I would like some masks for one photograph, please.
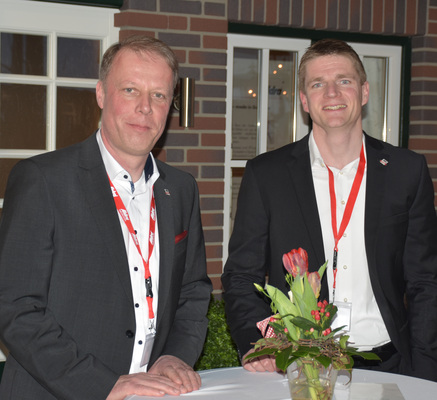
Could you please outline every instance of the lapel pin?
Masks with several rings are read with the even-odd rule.
[[[381,159],[380,162],[383,166],[386,166],[388,163],[389,162],[385,159]]]
[[[170,191],[168,189],[164,189],[165,194],[168,196],[170,196]]]

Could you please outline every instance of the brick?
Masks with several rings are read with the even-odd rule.
[[[339,0],[339,8],[338,25],[338,29],[344,31],[348,31],[349,29],[349,0]]]
[[[178,149],[166,149],[166,154],[167,162],[172,163],[183,162],[184,160],[184,150]]]
[[[202,113],[209,114],[225,114],[226,112],[226,102],[224,101],[202,101]]]
[[[206,49],[222,49],[226,50],[227,48],[227,37],[223,35],[224,36],[218,36],[204,35],[203,38],[203,47]]]
[[[224,131],[225,129],[226,121],[225,117],[220,118],[218,117],[200,117],[196,118],[196,127],[197,129],[208,130],[219,130]]]
[[[224,162],[224,150],[200,149],[191,149],[187,151],[187,161],[190,162],[213,163],[219,163]]]
[[[221,275],[222,273],[223,267],[223,263],[220,261],[209,261],[207,264],[207,270],[209,274],[214,274]]]
[[[200,85],[196,85],[195,91],[196,95],[196,97],[204,97],[208,98],[212,97],[217,98],[221,98],[225,99],[226,97],[226,86],[224,85],[210,85],[198,84]]]
[[[250,0],[240,0],[240,20],[243,21],[248,21],[246,22],[252,21],[252,1]]]
[[[269,25],[273,25],[277,23],[278,7],[278,1],[276,0],[269,0],[268,5],[265,10],[265,19],[264,17],[265,24]]]
[[[223,210],[224,201],[223,197],[207,197],[201,196],[200,201],[200,207],[202,211],[204,211]]]
[[[200,68],[196,67],[189,66],[180,66],[179,69],[179,77],[186,77],[195,79],[196,81],[200,80],[201,76],[201,72]]]
[[[291,10],[290,9],[291,5],[289,0],[279,0],[279,13],[278,11],[279,19],[279,24],[282,25],[289,25],[290,23]],[[276,22],[276,11],[275,9],[275,13],[274,17]],[[269,6],[266,11],[269,12],[270,8]],[[273,9],[272,12],[273,14]]]
[[[435,94],[425,94],[421,95],[413,96],[410,97],[410,105],[411,107],[424,106],[433,106],[437,105],[437,93],[433,93]]]
[[[358,31],[360,30],[361,20],[360,16],[361,14],[361,9],[360,0],[351,0],[350,2],[349,17],[349,27],[351,31]],[[329,12],[328,10],[328,14],[329,16]]]
[[[208,226],[213,227],[218,227],[223,225],[223,213],[202,213],[201,215],[202,225],[208,227]]]
[[[400,1],[398,0],[396,3],[396,14],[395,29],[395,33],[398,34],[403,34],[405,31],[405,3],[404,1]]]
[[[179,64],[183,64],[186,63],[186,50],[182,50],[175,48],[171,49],[173,50],[176,56],[179,63]]]
[[[227,4],[227,8],[228,20],[231,21],[238,21],[239,19],[239,2],[235,0],[231,1],[228,1]]]
[[[201,171],[201,178],[204,179],[219,179],[224,178],[224,166],[212,166],[204,165],[200,167]]]
[[[314,1],[305,1],[303,7],[303,24],[301,24],[305,27],[310,28],[314,27],[314,11],[315,13],[314,7],[315,9]]]
[[[163,162],[166,162],[167,160],[166,156],[166,152],[164,149],[160,148],[154,148],[152,151],[153,156],[157,159]]]
[[[197,147],[199,144],[199,135],[196,133],[184,133],[180,132],[176,133],[170,132],[166,135],[165,141],[165,145],[166,147],[171,146],[182,146]]]
[[[125,29],[121,28],[119,35],[119,39],[122,40],[128,37],[135,35],[145,35],[151,37],[156,37],[155,32],[142,29]]]
[[[206,2],[204,5],[204,11],[205,15],[218,16],[225,17],[225,15],[226,9],[225,4]]]
[[[384,7],[384,33],[393,33],[394,29],[394,19],[393,21],[395,11],[394,0],[385,0]]]
[[[302,19],[303,7],[302,0],[292,0],[291,11],[291,25],[296,27],[300,27],[302,24]]]
[[[428,34],[435,35],[437,34],[437,22],[429,22],[428,25]]]
[[[337,0],[328,0],[328,16],[327,29],[335,29],[337,28],[338,20],[338,5]]]
[[[157,3],[156,5],[157,0],[124,0],[123,3],[121,10],[127,9],[132,10],[157,11]]]
[[[226,142],[226,138],[225,134],[218,134],[209,133],[205,134],[201,134],[201,146],[219,146],[224,147]]]
[[[202,18],[198,18],[192,17],[190,23],[190,30],[193,31],[206,32],[227,33],[227,21],[223,19]]]
[[[140,27],[149,28],[168,29],[168,19],[166,15],[153,14],[130,12],[122,12],[118,14],[115,14],[114,19],[116,26],[121,26]]]
[[[206,250],[206,254],[208,259],[215,258],[213,259],[218,259],[222,257],[222,246],[218,245],[208,245],[208,244],[205,246]]]
[[[204,230],[204,234],[205,242],[208,243],[220,243],[220,245],[223,240],[223,230],[221,229],[206,229]]]
[[[413,149],[437,150],[437,139],[433,138],[428,138],[430,139],[424,138],[418,138],[412,137],[410,136],[409,140],[409,144],[408,148]]]
[[[223,195],[224,193],[224,182],[222,181],[199,181],[198,183],[199,189],[199,193],[202,195]]]
[[[433,164],[437,165],[437,153],[426,153],[424,154],[428,165]],[[437,144],[436,142],[436,146],[437,148]]]
[[[434,124],[420,124],[420,120],[418,124],[414,124],[414,120],[413,122],[409,128],[409,134],[410,138],[416,136],[435,136],[435,135],[437,131],[437,122]]]
[[[377,33],[382,33],[383,31],[383,2],[381,1],[374,1],[373,4],[372,28],[372,32]]]
[[[226,69],[204,68],[203,71],[203,78],[205,81],[209,81],[226,82],[227,74],[227,73]]]
[[[410,35],[412,35],[416,34],[417,28],[416,30],[417,18],[417,9],[416,11],[417,1],[415,0],[411,1],[407,1],[406,4],[406,13],[407,17],[406,19],[405,34]],[[431,10],[429,14],[430,16],[431,14]]]
[[[412,78],[413,77],[433,78],[437,78],[437,65],[413,65],[411,69]]]
[[[192,14],[197,15],[201,14],[202,8],[201,1],[185,0],[160,0],[160,12],[172,12],[184,14]]]
[[[264,21],[265,10],[264,7],[264,0],[253,0],[253,16],[252,21],[256,23],[263,23]]]
[[[215,291],[217,291],[222,292],[223,290],[221,282],[221,278],[219,277],[210,277],[211,282],[212,282],[214,292]],[[218,258],[217,256],[216,258]]]
[[[316,13],[315,20],[315,28],[318,29],[324,29],[326,28],[327,18],[327,0],[318,0],[316,3],[316,10],[315,15]]]
[[[188,21],[187,17],[183,16],[169,16],[168,19],[168,23],[169,29],[180,30],[187,30],[188,26]]]
[[[361,32],[371,32],[372,26],[372,9],[371,5],[367,6],[363,5],[361,8]]]
[[[193,51],[189,51],[189,63],[194,64],[218,65],[225,66],[227,61],[226,53],[211,52]]]
[[[184,47],[184,48],[188,47],[199,48],[201,44],[200,35],[196,34],[171,33],[163,32],[158,32],[158,38],[166,43],[170,46]]]

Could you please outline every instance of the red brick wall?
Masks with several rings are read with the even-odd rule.
[[[437,191],[437,120],[434,116],[437,108],[437,0],[206,0],[125,0],[120,14],[116,16],[115,25],[121,29],[120,38],[136,33],[145,33],[163,40],[175,50],[180,62],[182,76],[196,78],[196,111],[194,128],[179,128],[177,111],[171,119],[163,147],[158,157],[193,174],[197,180],[200,188],[202,213],[208,260],[208,269],[216,294],[221,291],[220,277],[222,264],[223,238],[224,151],[225,141],[225,122],[227,21],[317,29],[409,36],[414,36],[413,42],[410,125],[409,148],[426,155]]]

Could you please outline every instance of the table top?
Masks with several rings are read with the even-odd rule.
[[[241,367],[209,370],[199,372],[202,379],[202,386],[200,390],[179,397],[196,400],[239,400],[252,399],[279,400],[290,400],[289,388],[286,375],[278,373],[252,373],[245,370]],[[342,371],[339,376],[334,393],[334,400],[398,400],[437,399],[437,383],[431,381],[400,375],[373,371],[354,369],[352,375],[352,383],[347,386],[343,384],[349,380]],[[158,399],[158,397],[138,396],[128,396],[124,400],[135,400]]]

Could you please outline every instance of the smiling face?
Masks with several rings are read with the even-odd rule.
[[[96,90],[98,106],[102,109],[101,126],[102,139],[107,149],[118,162],[123,166],[127,163],[131,163],[133,159],[140,160],[145,160],[162,134],[165,127],[169,110],[173,96],[173,72],[166,62],[161,56],[150,53],[138,53],[129,49],[122,49],[116,56],[105,82],[99,81]]]
[[[360,83],[360,77],[349,57],[338,55],[327,55],[314,58],[307,63],[305,71],[305,87],[300,93],[300,97],[304,110],[310,114],[313,122],[313,128],[314,132],[322,130],[326,133],[333,131],[356,132],[362,133],[361,117],[362,107],[367,103],[369,95],[369,87],[368,82]]]

